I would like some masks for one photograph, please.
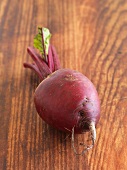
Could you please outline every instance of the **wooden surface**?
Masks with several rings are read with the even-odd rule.
[[[0,170],[90,170],[127,170],[127,0],[72,0],[19,0],[2,0],[0,3]],[[23,61],[31,61],[26,51],[26,47],[33,44],[33,38],[37,31],[37,26],[44,26],[49,28],[52,33],[52,43],[56,48],[60,58],[61,64],[64,67],[78,70],[87,76],[95,85],[98,91],[101,102],[101,118],[97,128],[97,139],[95,147],[83,156],[75,156],[71,144],[70,138],[65,134],[50,127],[40,119],[34,107],[33,98],[34,92],[39,82],[37,76],[29,70],[24,69],[22,65]],[[82,150],[80,143],[85,141],[85,135],[78,135],[74,137],[78,152]]]

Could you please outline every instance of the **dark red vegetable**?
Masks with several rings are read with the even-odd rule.
[[[35,92],[34,99],[36,109],[42,119],[50,125],[60,130],[72,133],[72,141],[74,141],[74,133],[83,133],[87,131],[91,131],[91,137],[93,142],[91,146],[87,146],[85,150],[90,149],[94,144],[96,137],[96,132],[95,127],[100,117],[100,103],[97,92],[94,86],[90,80],[85,76],[77,71],[72,70],[68,69],[61,69],[59,60],[54,47],[51,45],[48,46],[48,52],[46,55],[46,46],[45,45],[43,29],[39,33],[39,40],[36,41],[37,45],[33,45],[38,48],[38,44],[42,37],[42,48],[43,58],[37,53],[33,47],[28,47],[28,52],[32,58],[34,62],[33,64],[24,63],[24,67],[32,68],[38,75],[42,81],[37,88]],[[74,142],[73,145],[74,148]]]

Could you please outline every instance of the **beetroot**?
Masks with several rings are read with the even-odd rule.
[[[75,127],[75,133],[81,133],[87,130],[89,130],[89,126],[90,122],[92,122],[97,123],[99,119],[100,106],[97,93],[93,85],[87,77],[80,73],[79,72],[68,69],[60,69],[52,74],[47,78],[40,83],[35,92],[35,96],[34,98],[35,104],[37,111],[42,118],[44,120],[49,124],[61,130],[68,131],[72,131],[72,128]]]
[[[46,34],[47,29],[39,28],[38,34],[36,36],[34,40],[34,47],[38,48],[41,52],[42,56],[36,52],[34,48],[30,47],[27,49],[34,62],[33,64],[24,63],[24,66],[33,69],[38,75],[42,81],[37,88],[35,92],[34,99],[36,109],[41,118],[50,125],[60,130],[72,133],[72,139],[74,133],[83,133],[87,131],[91,131],[91,137],[93,142],[92,145],[93,145],[96,138],[96,132],[95,127],[100,117],[100,103],[97,92],[94,86],[90,80],[81,73],[77,71],[72,70],[68,69],[61,69],[59,60],[54,47],[51,45],[49,45],[49,39],[51,36],[49,32]],[[88,146],[87,149],[91,149]]]

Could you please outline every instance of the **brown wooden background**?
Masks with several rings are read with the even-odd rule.
[[[127,170],[127,0],[51,0],[0,0],[0,170],[90,170]],[[29,70],[25,70],[21,64],[25,61],[31,61],[26,51],[26,47],[33,44],[33,38],[37,31],[37,26],[44,26],[49,28],[52,33],[52,43],[56,48],[59,55],[62,66],[64,67],[78,70],[86,75],[95,85],[98,91],[101,101],[101,118],[97,128],[97,140],[94,148],[83,156],[75,156],[71,147],[70,137],[66,138],[67,135],[52,128],[42,121],[36,112],[33,101],[34,90],[40,82],[36,75]],[[79,135],[75,137],[75,143],[77,146],[77,150],[81,150],[80,143],[85,140],[85,135]]]

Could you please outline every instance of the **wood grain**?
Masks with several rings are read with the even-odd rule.
[[[127,84],[127,0],[103,0],[102,1],[96,0],[77,0],[35,0],[23,1],[9,0],[0,1],[0,128],[0,170],[90,170],[123,170],[127,169]],[[101,118],[97,128],[97,140],[94,148],[83,156],[75,156],[71,144],[71,140],[67,135],[52,128],[42,121],[36,112],[33,101],[34,91],[39,83],[39,81],[35,74],[23,68],[22,63],[30,60],[26,51],[27,46],[32,45],[34,36],[37,30],[37,26],[44,26],[49,28],[52,33],[52,43],[56,48],[60,58],[61,64],[64,67],[78,70],[87,76],[95,85],[98,91],[101,101]],[[78,152],[82,150],[80,143],[85,141],[86,135],[78,135],[74,137]]]

